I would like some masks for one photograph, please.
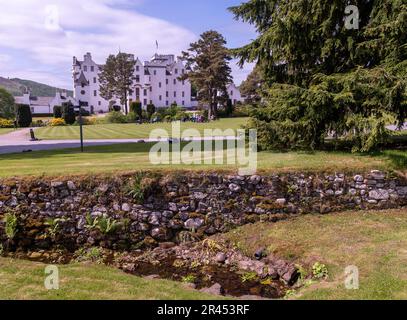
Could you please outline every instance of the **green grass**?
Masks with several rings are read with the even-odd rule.
[[[224,235],[216,236],[228,239],[248,255],[253,255],[256,250],[261,247],[266,247],[269,253],[284,258],[301,265],[309,270],[316,261],[327,265],[329,272],[328,281],[317,281],[313,284],[298,291],[293,299],[357,299],[361,300],[374,299],[407,299],[407,209],[396,210],[336,213],[329,215],[308,215],[273,224],[269,223],[259,223],[245,226]],[[360,290],[346,290],[344,283],[344,271],[346,267],[351,265],[358,266],[360,274]]]
[[[11,132],[15,130],[12,128],[0,128],[0,135],[6,134]]]
[[[234,171],[241,166],[235,165],[206,165],[202,164],[190,165],[154,165],[149,162],[149,150],[153,144],[124,144],[120,145],[93,147],[86,148],[84,153],[80,153],[78,149],[74,149],[0,155],[0,177],[5,177],[25,175],[49,175],[72,174],[101,173],[108,173],[120,171],[128,171],[154,169],[171,170],[210,170],[221,169]],[[263,171],[273,171],[280,172],[297,171],[360,172],[375,169],[386,169],[391,168],[402,169],[406,167],[407,152],[399,151],[389,151],[375,156],[355,155],[337,152],[322,152],[308,153],[294,152],[282,153],[262,152],[258,153],[258,170]],[[198,159],[204,158],[202,154],[198,154]]]
[[[171,136],[172,124],[170,123],[160,123],[156,124],[145,124],[141,125],[133,124],[101,124],[88,126],[84,126],[84,135],[85,139],[93,140],[96,139],[144,139],[149,138],[150,132],[155,129],[163,129],[168,131]],[[201,135],[205,129],[219,129],[223,130],[227,129],[231,129],[235,130],[240,128],[247,123],[248,118],[232,118],[230,119],[222,119],[218,121],[207,123],[195,123],[187,122],[181,124],[181,130],[190,129],[197,129]],[[44,127],[36,130],[36,134],[39,139],[46,140],[62,140],[79,139],[80,134],[78,126],[66,126],[62,127]]]
[[[183,288],[180,283],[163,280],[149,280],[126,274],[116,269],[100,265],[78,264],[59,266],[59,273],[60,279],[59,290],[46,290],[44,286],[45,275],[44,273],[45,265],[33,262],[4,258],[0,258],[0,277],[1,281],[0,292],[0,300],[8,299],[13,300],[197,300],[218,299],[220,298]]]

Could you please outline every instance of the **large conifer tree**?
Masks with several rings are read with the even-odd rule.
[[[227,85],[232,81],[231,70],[229,63],[232,58],[229,51],[226,47],[226,41],[221,34],[215,31],[207,31],[201,35],[201,38],[196,42],[191,44],[187,52],[183,52],[182,58],[186,63],[187,72],[183,77],[184,79],[188,78],[196,89],[197,87],[198,100],[209,107],[209,117],[217,117],[217,106],[224,103],[228,100],[227,89]]]
[[[394,117],[399,125],[404,123],[407,113],[406,93],[407,81],[407,3],[403,0],[309,0],[286,1],[280,0],[251,0],[241,5],[230,9],[237,18],[255,25],[259,34],[258,38],[246,46],[234,51],[243,63],[256,61],[261,67],[268,85],[264,99],[265,106],[259,109],[253,119],[253,125],[258,128],[260,145],[264,148],[316,148],[322,145],[327,134],[333,134],[337,137],[345,138],[352,143],[354,151],[370,151],[386,140],[387,132],[385,125],[389,115]],[[345,28],[345,20],[348,15],[345,10],[348,5],[356,5],[360,14],[358,30]]]

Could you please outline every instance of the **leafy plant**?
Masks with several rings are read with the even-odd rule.
[[[135,175],[133,180],[131,182],[127,187],[127,192],[128,196],[131,196],[138,204],[142,204],[145,199],[152,191],[156,183],[157,182],[155,177],[146,176],[146,175],[140,172]]]
[[[101,217],[97,222],[97,227],[100,231],[101,233],[106,235],[109,234],[113,233],[119,229],[120,228],[120,224],[116,221],[111,218]]]
[[[95,247],[88,249],[82,248],[76,251],[74,255],[76,263],[77,262],[84,262],[89,261],[101,264],[103,263],[103,250],[100,248]]]
[[[202,243],[202,247],[206,249],[208,253],[215,253],[221,251],[222,249],[221,245],[218,244],[215,240],[209,239],[205,239]]]
[[[17,216],[13,213],[6,213],[5,218],[4,216],[5,230],[6,235],[11,241],[16,236],[17,232],[18,224],[18,220]]]
[[[288,299],[296,295],[296,291],[294,290],[288,290],[285,295],[284,298],[284,299]]]
[[[257,281],[258,280],[258,276],[256,272],[248,272],[244,273],[241,277],[242,283],[253,281]]]
[[[97,227],[98,223],[98,219],[97,217],[95,218],[92,217],[91,214],[87,214],[85,220],[86,218],[86,223],[85,228],[90,229],[95,229]]]
[[[196,279],[196,276],[192,275],[188,275],[181,278],[183,279],[181,281],[184,283],[194,283]]]
[[[57,234],[60,226],[60,222],[65,222],[66,220],[61,218],[53,219],[51,218],[46,220],[45,225],[49,226],[47,231],[48,233],[51,237],[55,237]]]
[[[0,243],[0,255],[1,257],[4,253],[4,249],[3,244]]]
[[[316,262],[313,266],[312,271],[313,273],[313,277],[317,279],[326,279],[328,276],[328,270],[326,266],[326,265]]]

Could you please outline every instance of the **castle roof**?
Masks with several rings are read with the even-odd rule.
[[[79,77],[76,81],[76,84],[80,85],[84,85],[85,86],[89,84],[88,81],[85,76],[82,70],[81,73]]]

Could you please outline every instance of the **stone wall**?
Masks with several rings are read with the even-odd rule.
[[[334,174],[285,174],[243,177],[217,173],[176,173],[168,176],[150,173],[121,175],[106,177],[81,177],[66,179],[53,179],[49,178],[0,181],[0,242],[10,250],[35,248],[46,249],[60,245],[71,250],[84,246],[100,246],[112,249],[131,249],[155,245],[159,242],[183,242],[196,240],[217,233],[226,231],[235,226],[260,221],[276,221],[292,215],[315,213],[323,214],[346,210],[356,210],[398,208],[407,204],[407,182],[404,178],[375,171],[368,174],[356,175]],[[6,236],[5,215],[18,217],[17,232],[13,240]]]

